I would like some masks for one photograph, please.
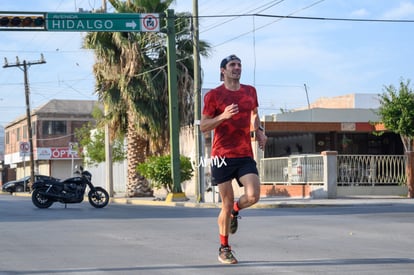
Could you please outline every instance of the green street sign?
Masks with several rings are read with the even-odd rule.
[[[46,30],[49,31],[76,32],[155,32],[159,31],[160,27],[159,14],[120,13],[46,13]]]

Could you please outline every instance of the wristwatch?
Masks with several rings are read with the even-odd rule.
[[[264,128],[260,125],[259,124],[258,130],[263,131],[264,131]]]

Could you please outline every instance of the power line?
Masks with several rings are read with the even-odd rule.
[[[248,11],[247,13],[249,13],[258,9],[262,9],[258,11],[259,13],[268,9],[274,6],[279,4],[285,0],[278,0],[276,1],[271,1],[271,2],[258,7]],[[236,16],[231,16],[230,19],[226,20],[227,21],[217,23],[213,25],[202,30],[202,33],[223,25],[236,19],[239,17],[243,16],[243,13],[242,15]],[[216,17],[220,17],[222,16],[218,16]],[[200,15],[199,18],[201,18]]]
[[[267,17],[271,18],[290,19],[314,20],[336,21],[340,21],[363,22],[371,22],[394,23],[414,23],[414,19],[375,19],[353,18],[346,18],[324,17],[319,17],[303,16],[281,15],[267,14],[255,13],[250,14],[234,14],[214,15],[210,15],[198,16],[205,18],[216,18],[221,17],[225,18],[242,17]]]
[[[391,19],[369,19],[347,18],[341,18],[321,17],[317,17],[295,16],[283,16],[277,15],[257,14],[252,14],[249,16],[268,17],[275,18],[288,19],[292,19],[311,20],[315,20],[336,21],[341,21],[362,22],[371,22],[390,23],[414,23],[414,20]]]
[[[243,33],[235,37],[225,41],[219,44],[213,46],[216,47],[223,45],[227,43],[235,40],[241,37],[249,34],[268,26],[285,18],[286,16],[282,17],[284,18],[278,18],[272,22],[269,23],[256,28],[255,25],[253,29],[253,30]],[[314,2],[309,5],[302,8],[296,10],[288,14],[287,16],[292,16],[292,15],[302,11],[310,8],[326,0],[319,0]],[[256,14],[252,14],[248,16],[256,16],[258,15]],[[243,16],[247,16],[248,15],[241,15]]]

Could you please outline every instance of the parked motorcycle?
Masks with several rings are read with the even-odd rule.
[[[33,183],[32,188],[33,189],[32,196],[32,201],[35,206],[39,208],[49,208],[54,202],[58,202],[66,204],[71,203],[81,203],[84,198],[86,187],[89,187],[88,198],[90,204],[96,208],[103,208],[109,203],[109,193],[103,188],[94,186],[91,181],[92,177],[91,173],[83,170],[83,167],[77,167],[76,172],[77,176],[66,179],[62,181],[56,181],[40,180]]]

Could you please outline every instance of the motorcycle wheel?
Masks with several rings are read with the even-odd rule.
[[[35,206],[39,208],[49,208],[53,203],[53,201],[45,197],[44,195],[40,194],[40,192],[45,192],[46,190],[46,188],[38,188],[40,189],[35,189],[32,194],[32,201]]]
[[[102,208],[106,206],[109,202],[109,195],[107,191],[103,188],[99,187],[95,187],[94,190],[90,190],[88,194],[89,203],[94,207],[97,208]]]

